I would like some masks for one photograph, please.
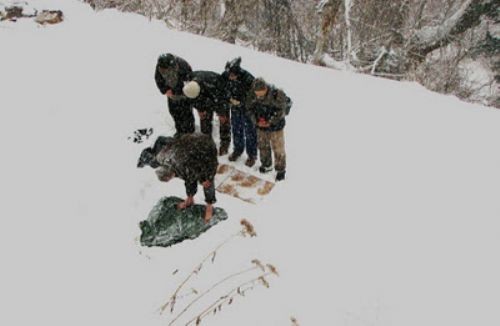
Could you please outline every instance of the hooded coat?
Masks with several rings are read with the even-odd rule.
[[[191,74],[191,81],[194,81],[198,83],[200,87],[200,94],[196,98],[191,100],[193,105],[197,110],[202,112],[207,111],[214,111],[220,115],[226,113],[228,97],[227,96],[226,83],[220,74],[209,71],[196,71]]]
[[[205,181],[212,181],[216,173],[218,165],[216,145],[210,136],[198,133],[184,135],[178,138],[174,139],[162,148],[156,156],[156,160],[160,166],[164,173],[174,172],[176,177],[183,179],[187,183],[201,183]]]
[[[256,127],[262,130],[273,131],[277,131],[282,130],[285,126],[286,121],[285,120],[287,104],[287,96],[282,90],[268,84],[267,86],[268,90],[267,94],[261,99],[257,98],[252,90],[247,99],[247,110],[250,117],[255,124],[261,119],[270,123],[270,127],[266,128]]]
[[[174,97],[171,99],[184,98],[182,90],[185,81],[187,81],[191,78],[192,70],[191,66],[183,59],[168,53],[167,55],[162,55],[158,60],[155,70],[155,81],[158,88],[161,93],[165,95],[168,90],[172,90]],[[162,76],[159,70],[160,67],[165,67],[168,69],[168,73],[166,77]]]

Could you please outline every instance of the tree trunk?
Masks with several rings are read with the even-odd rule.
[[[342,3],[342,0],[322,0],[318,6],[318,12],[321,16],[320,21],[321,25],[317,35],[315,51],[313,57],[313,64],[320,65],[324,65],[323,58],[324,55],[327,50],[327,46],[330,33],[333,29],[335,23],[335,19],[338,12]]]
[[[416,32],[410,42],[407,52],[409,57],[413,62],[418,64],[424,61],[427,54],[441,47],[448,45],[455,38],[469,29],[478,25],[482,16],[486,14],[492,14],[498,10],[500,4],[495,0],[466,0],[460,8],[440,25],[432,27],[426,27],[421,29]]]

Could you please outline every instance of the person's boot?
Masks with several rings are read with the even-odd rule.
[[[259,172],[263,174],[265,174],[271,171],[272,169],[272,167],[268,166],[269,167],[264,166],[260,166],[259,168]]]
[[[276,181],[281,181],[285,179],[285,173],[286,171],[284,170],[282,171],[278,171],[276,177]]]
[[[256,159],[255,157],[248,157],[245,163],[245,165],[249,167],[253,167],[255,165]]]
[[[223,156],[227,154],[228,154],[229,145],[225,144],[221,144],[220,148],[219,149],[219,156]]]
[[[229,154],[228,160],[233,162],[237,160],[241,155],[240,153],[233,152],[230,156]]]

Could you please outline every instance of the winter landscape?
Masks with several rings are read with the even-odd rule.
[[[37,0],[22,5],[29,10],[61,10],[65,19],[57,24],[42,24],[29,17],[0,21],[1,192],[1,220],[0,325],[196,325],[344,325],[348,326],[431,325],[500,325],[500,287],[500,150],[500,110],[491,107],[468,103],[454,96],[435,93],[416,83],[396,81],[295,62],[236,45],[167,28],[161,21],[112,9],[97,11],[77,0]],[[167,248],[141,247],[139,223],[146,219],[153,206],[164,196],[184,196],[184,185],[180,179],[161,184],[152,169],[137,169],[138,155],[160,135],[171,135],[176,131],[164,96],[159,93],[153,77],[157,56],[168,51],[188,60],[195,70],[223,71],[225,62],[241,55],[244,68],[285,90],[294,102],[286,124],[287,178],[277,183],[269,194],[255,205],[219,192],[215,206],[224,208],[229,217],[198,237]],[[218,162],[232,165],[259,177],[258,165],[245,167],[245,154],[233,164],[223,155]],[[133,142],[134,130],[153,127],[153,135],[140,144]],[[0,0],[0,12],[13,1]],[[197,203],[204,203],[201,188],[195,198]],[[262,177],[274,181],[275,171]],[[176,292],[187,276],[189,280]]]

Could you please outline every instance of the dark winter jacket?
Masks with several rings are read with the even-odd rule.
[[[194,71],[191,80],[197,82],[200,86],[200,93],[198,97],[192,100],[193,106],[199,111],[203,112],[210,111],[214,111],[219,114],[223,114],[228,106],[228,101],[226,89],[226,83],[220,74],[209,71]]]
[[[191,66],[183,59],[179,57],[169,54],[160,57],[156,66],[155,73],[155,78],[156,84],[158,88],[162,94],[166,94],[167,90],[172,90],[174,95],[173,100],[185,98],[182,91],[183,86],[185,81],[187,81],[191,78],[192,70]],[[162,76],[159,70],[160,65],[162,64],[161,59],[165,56],[171,56],[173,59],[170,67],[168,68],[169,72],[169,76],[166,78]]]
[[[209,180],[213,181],[218,166],[217,153],[217,149],[215,143],[209,135],[197,133],[183,135],[179,138],[175,139],[167,145],[156,155],[156,159],[160,166],[169,170],[175,173],[176,177],[180,178],[188,182],[203,182]]]
[[[230,72],[226,71],[222,74],[222,78],[227,82],[227,95],[228,99],[235,99],[241,103],[240,107],[243,108],[246,102],[248,93],[251,91],[252,84],[254,80],[254,76],[247,71],[243,69],[239,68],[235,73],[237,75],[237,79],[233,81],[229,79],[229,73]]]
[[[247,110],[250,117],[255,124],[260,120],[263,120],[270,123],[270,127],[266,128],[256,127],[262,130],[273,131],[277,131],[282,130],[285,126],[285,119],[287,104],[287,96],[282,90],[268,84],[268,93],[261,99],[257,98],[252,90],[250,93],[247,100]]]

